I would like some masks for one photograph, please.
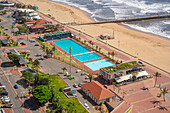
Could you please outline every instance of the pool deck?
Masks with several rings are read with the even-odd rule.
[[[100,60],[105,59],[111,62],[111,63],[115,63],[111,61],[107,58],[106,58],[98,53],[94,51],[90,48],[84,45],[72,38],[66,38],[64,39],[60,39],[56,40],[48,41],[50,44],[54,46],[63,53],[65,54],[63,55],[70,56],[70,54],[68,53],[60,47],[52,42],[54,41],[58,41],[63,40],[70,39],[74,41],[84,47],[90,50],[92,52],[80,53],[82,54],[71,55],[71,59],[77,63],[79,65],[88,71],[92,73],[97,72],[98,74],[99,70],[96,70],[94,71],[83,63],[86,63]],[[102,57],[104,58],[102,58],[96,59],[83,62],[80,61],[74,57],[74,56],[90,53],[92,53],[93,52]]]

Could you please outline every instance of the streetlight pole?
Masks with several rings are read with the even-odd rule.
[[[71,50],[72,48],[70,46],[70,76],[71,74]]]
[[[132,106],[133,106],[132,102],[132,98],[134,89],[132,89],[128,91],[131,91],[131,113],[132,113]]]
[[[119,60],[119,52],[120,40],[118,40],[118,62]]]

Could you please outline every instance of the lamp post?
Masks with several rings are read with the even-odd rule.
[[[132,113],[132,105],[133,107],[132,101],[133,91],[134,91],[136,90],[132,89],[128,91],[132,92],[131,93],[131,113]]]
[[[120,40],[118,40],[118,62],[119,60],[119,52]]]
[[[70,46],[70,76],[71,74],[71,50],[72,48]]]

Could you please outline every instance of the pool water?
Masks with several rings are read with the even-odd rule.
[[[55,44],[64,50],[68,53],[70,54],[70,46],[71,48],[71,55],[82,54],[80,53],[92,52],[90,50],[82,46],[74,41],[70,39],[66,39],[66,40],[53,41],[54,45]]]
[[[93,60],[102,58],[102,57],[93,52],[91,53],[90,53],[79,55],[74,56],[75,58],[82,62]]]
[[[115,65],[116,64],[114,64],[109,61],[105,59],[101,59],[103,60],[92,61],[94,62],[83,63],[88,67],[90,68],[94,71],[99,70],[101,68],[102,68]]]
[[[70,54],[70,47],[72,48],[71,52],[71,56],[72,55],[81,62],[89,61],[97,59],[104,58],[86,48],[74,41],[70,39],[66,39],[66,40],[53,41],[54,45],[55,44],[64,50],[68,53]],[[84,65],[85,65],[94,71],[99,70],[101,68],[110,66],[115,65],[109,61],[105,59],[101,59],[103,60],[91,61],[93,62],[84,63]]]

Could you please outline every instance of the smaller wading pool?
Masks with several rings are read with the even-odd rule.
[[[109,61],[105,59],[101,59],[103,60],[92,61],[94,62],[83,63],[88,67],[90,68],[94,71],[99,70],[101,68],[102,68],[115,65],[116,64],[114,64]]]
[[[97,55],[98,54],[91,52],[93,53],[90,53],[79,55],[74,56],[75,58],[82,62],[93,60],[103,58],[101,56]]]

